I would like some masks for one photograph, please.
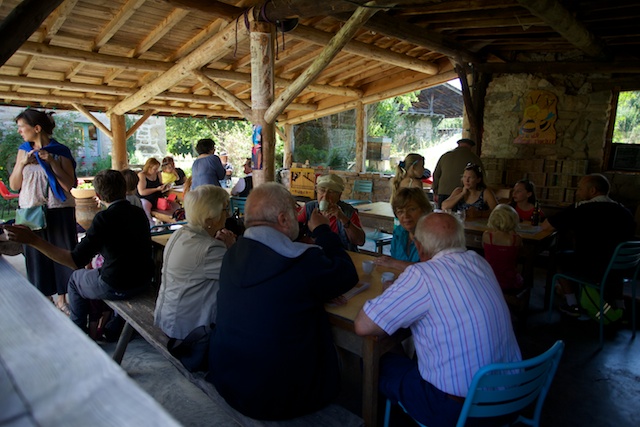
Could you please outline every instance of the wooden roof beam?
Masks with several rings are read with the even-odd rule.
[[[94,125],[104,133],[111,139],[113,139],[113,134],[111,130],[107,128],[104,124],[94,117],[92,113],[82,105],[78,103],[72,103],[71,105],[78,111],[91,121]]]
[[[235,26],[229,25],[182,59],[168,70],[153,81],[145,85],[135,94],[124,100],[115,106],[109,113],[114,114],[123,114],[136,108],[143,104],[156,95],[170,88],[186,77],[190,75],[193,70],[200,68],[210,62],[214,61],[232,51],[236,43],[241,43],[248,38],[248,32],[244,30],[240,30],[236,32]]]
[[[206,76],[200,70],[193,70],[192,72],[197,79],[214,93],[224,100],[235,109],[246,119],[250,121],[252,120],[252,110],[250,106],[220,85]]]
[[[213,15],[228,22],[230,22],[234,20],[243,9],[215,0],[164,0],[164,2],[170,4],[175,7],[188,10],[205,12]]]
[[[394,38],[423,47],[431,51],[439,53],[449,57],[454,58],[459,62],[481,62],[480,58],[472,52],[454,43],[437,33],[431,32],[424,28],[393,17],[386,13],[380,13],[368,21],[365,26],[366,29]]]
[[[572,13],[556,0],[517,0],[522,6],[526,8],[533,14],[544,21],[548,25],[556,31],[572,44],[591,57],[598,57],[602,58],[606,56],[604,43],[588,30],[582,22],[576,19]]]
[[[286,106],[302,92],[304,88],[314,80],[331,61],[349,41],[368,19],[376,13],[378,9],[359,7],[352,16],[330,41],[316,60],[286,89],[277,97],[265,113],[264,118],[267,123],[273,123],[278,116],[285,110]]]
[[[411,57],[372,45],[355,40],[352,40],[344,46],[343,51],[366,58],[385,62],[400,67],[409,69],[430,75],[434,75],[438,73],[438,68],[435,64],[415,58]],[[311,27],[300,25],[286,35],[322,46],[328,45],[333,35],[330,33],[315,29]]]
[[[18,49],[19,53],[38,56],[89,64],[112,68],[163,73],[169,70],[176,63],[172,63],[134,58],[127,58],[76,49],[65,48],[27,41]],[[202,72],[211,79],[220,79],[251,84],[251,74],[225,70],[203,69]],[[357,97],[362,96],[362,91],[346,87],[338,87],[327,85],[311,84],[306,89],[317,92],[340,96]],[[286,87],[292,84],[294,80],[279,78],[275,78],[275,86]]]
[[[34,0],[22,0],[0,24],[0,39],[2,42],[0,45],[0,66],[4,65],[5,63],[18,49],[40,26],[45,20],[64,0],[52,0],[48,1]]]

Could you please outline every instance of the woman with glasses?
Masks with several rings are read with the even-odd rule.
[[[184,199],[184,207],[188,224],[174,232],[168,241],[164,250],[162,278],[155,309],[155,324],[161,328],[168,337],[177,340],[184,340],[194,331],[208,332],[211,325],[215,323],[217,311],[217,294],[219,287],[219,277],[223,258],[228,248],[235,243],[236,236],[224,227],[228,215],[229,195],[223,188],[206,183],[187,193]],[[192,347],[183,348],[180,360],[190,371],[199,370],[207,370],[202,365],[207,359],[208,340],[202,338],[202,342]]]
[[[415,188],[404,188],[400,189],[394,198],[392,204],[393,211],[399,223],[394,229],[391,245],[391,257],[383,256],[376,259],[376,264],[397,269],[404,270],[407,266],[420,260],[418,252],[414,242],[414,235],[417,223],[422,216],[432,212],[432,206],[422,189],[413,187]]]
[[[455,188],[451,195],[446,200],[442,202],[442,209],[446,210],[461,211],[466,211],[466,218],[483,217],[488,217],[490,213],[498,204],[494,194],[491,190],[487,188],[483,181],[482,169],[476,164],[469,163],[465,168],[462,177],[462,187]]]

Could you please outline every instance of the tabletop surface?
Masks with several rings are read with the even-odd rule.
[[[154,400],[147,394],[98,346],[49,301],[0,255],[0,271],[3,295],[0,299],[0,390],[0,425],[43,426],[100,426],[149,425],[178,426],[177,422]]]

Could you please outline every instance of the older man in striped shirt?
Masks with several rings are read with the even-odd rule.
[[[416,244],[421,262],[408,267],[383,294],[365,304],[355,321],[356,332],[361,335],[377,335],[392,334],[401,328],[411,328],[418,358],[417,362],[399,354],[388,353],[381,360],[380,391],[394,403],[401,402],[409,414],[423,424],[431,426],[446,426],[455,425],[473,376],[482,366],[496,362],[509,362],[521,360],[521,355],[512,326],[508,309],[498,283],[489,264],[475,252],[466,249],[463,225],[454,217],[445,213],[434,213],[421,218],[416,229]]]

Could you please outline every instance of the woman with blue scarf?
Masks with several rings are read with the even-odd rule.
[[[77,183],[75,171],[76,163],[69,148],[52,138],[55,123],[51,114],[28,108],[16,117],[18,132],[25,142],[19,147],[14,168],[9,179],[10,187],[15,191],[20,191],[19,202],[20,208],[25,208],[46,205],[46,228],[35,232],[41,237],[54,245],[71,250],[77,245],[77,234],[75,212],[75,200],[70,191]],[[64,313],[69,314],[66,298],[68,280],[73,270],[54,262],[34,248],[25,245],[23,249],[25,255],[27,276],[31,283],[52,300],[54,294],[58,295],[56,304]]]

